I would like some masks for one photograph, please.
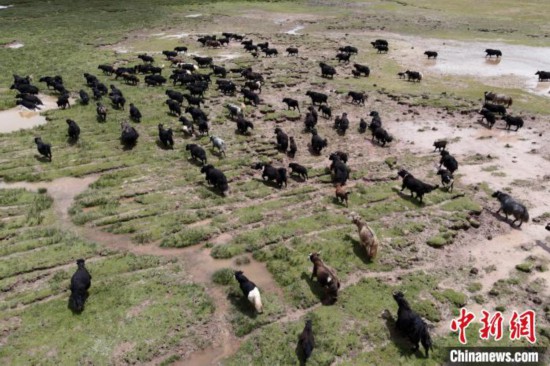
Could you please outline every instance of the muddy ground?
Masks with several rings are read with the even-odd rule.
[[[176,131],[176,151],[139,151],[142,145],[154,146],[156,123],[162,122],[177,129],[177,120],[158,111],[138,127],[143,134],[135,153],[137,161],[120,159],[124,163],[105,170],[95,161],[77,178],[67,176],[80,164],[70,157],[78,147],[59,146],[62,164],[47,166],[33,158],[14,168],[9,159],[32,154],[32,147],[18,148],[6,141],[3,146],[1,174],[10,181],[29,173],[33,180],[54,179],[50,182],[2,183],[1,188],[45,189],[53,200],[51,225],[111,250],[173,261],[182,267],[181,281],[200,286],[212,302],[214,311],[203,323],[190,325],[191,333],[166,346],[148,351],[143,358],[133,359],[137,343],[123,341],[109,351],[109,362],[159,364],[164,361],[185,365],[228,364],[255,364],[262,362],[297,363],[289,341],[306,318],[315,318],[321,344],[311,362],[319,364],[395,364],[391,357],[400,353],[400,362],[423,364],[420,356],[402,356],[403,348],[386,329],[376,338],[378,308],[396,310],[391,301],[363,300],[371,280],[387,289],[405,288],[419,278],[411,293],[413,307],[433,303],[420,313],[428,317],[436,344],[455,344],[448,325],[462,304],[477,313],[482,309],[501,309],[508,320],[513,310],[536,309],[540,342],[548,342],[548,270],[550,239],[545,227],[550,215],[550,135],[545,131],[550,117],[538,107],[546,87],[535,84],[523,70],[548,49],[521,59],[527,48],[508,45],[505,52],[511,56],[495,64],[484,60],[481,43],[414,38],[380,30],[336,29],[341,19],[327,14],[291,14],[255,9],[221,19],[210,12],[191,11],[182,15],[195,23],[129,33],[124,41],[98,48],[116,65],[135,64],[137,52],[146,52],[160,58],[159,51],[182,44],[189,45],[191,54],[213,56],[216,62],[227,67],[250,66],[267,76],[260,107],[245,106],[245,114],[255,125],[251,136],[238,136],[222,105],[227,101],[242,102],[211,90],[206,98],[213,132],[228,142],[228,158],[222,158],[207,149],[210,161],[229,173],[231,191],[225,200],[205,188],[194,164],[188,160],[183,145],[192,142],[208,147],[207,138],[187,138]],[[427,182],[437,183],[438,154],[432,151],[434,140],[448,139],[450,151],[459,161],[454,193],[440,189],[426,196],[423,206],[401,193],[396,171],[401,166]],[[311,89],[328,93],[334,116],[347,111],[352,127],[341,137],[331,128],[333,120],[319,118],[319,133],[330,141],[327,150],[315,157],[307,150],[311,135],[303,131],[303,115],[310,103],[304,92]],[[516,101],[509,110],[524,117],[525,126],[517,132],[505,130],[501,120],[491,129],[479,121],[478,111],[483,88],[511,89]],[[332,307],[321,305],[314,286],[305,280],[310,270],[306,255],[313,250],[323,250],[323,259],[337,270],[342,279],[342,301]],[[236,41],[218,51],[203,48],[195,42],[199,34],[217,32],[231,25],[257,42],[268,40],[281,54],[276,58],[251,58]],[[241,268],[259,287],[266,298],[267,313],[257,318],[235,296],[235,287],[213,283],[213,275],[228,268]],[[296,161],[313,171],[307,183],[291,178],[288,187],[281,190],[260,181],[259,172],[250,169],[250,162],[267,161],[278,167]],[[329,151],[347,151],[352,175],[347,187],[351,192],[349,208],[333,201],[334,188],[326,171]],[[527,206],[532,220],[515,229],[497,213],[498,203],[489,196],[495,189],[508,191]],[[377,260],[368,262],[357,248],[356,230],[347,217],[355,211],[367,219],[382,240]],[[372,142],[370,133],[358,134],[358,121],[374,109],[380,113],[384,126],[395,138],[386,148]],[[351,61],[371,65],[373,72],[369,78],[352,78],[350,65],[339,64],[333,59],[338,45],[355,44],[361,51]],[[294,159],[275,151],[273,130],[277,125],[296,138],[298,153]],[[106,127],[102,158],[110,162],[122,153],[109,145],[116,137],[117,128]],[[154,102],[160,105],[164,89],[151,91],[140,85],[137,91],[122,85],[136,99],[154,95]],[[395,73],[409,68],[422,71],[425,79],[417,85],[400,79]],[[10,345],[10,335],[17,334],[19,315],[6,318],[2,343]],[[368,43],[375,38],[387,38],[392,46],[389,55],[378,55]],[[333,80],[320,78],[317,63],[323,60],[336,66],[338,74]],[[345,96],[349,90],[366,91],[368,99],[364,106],[351,104]],[[302,114],[286,112],[282,97],[299,98]],[[352,311],[357,301],[377,314],[365,320]],[[60,111],[40,132],[49,132],[72,111]],[[436,296],[451,289],[467,299],[465,304]],[[330,312],[345,314],[346,320],[333,326],[337,334],[330,334]],[[437,46],[442,56],[436,61],[426,61],[421,52]],[[79,111],[85,127],[94,128],[94,110]],[[45,270],[46,278],[70,265],[72,259]],[[136,317],[151,304],[146,301],[133,307],[129,317]],[[335,340],[350,333],[359,334],[344,348]],[[37,300],[35,306],[60,299],[67,294],[59,293]],[[290,46],[300,47],[298,58],[288,57],[281,51]],[[24,283],[5,292],[4,301],[8,301],[11,293],[29,290]],[[272,341],[272,355],[265,345],[271,334],[285,334]],[[442,364],[443,350],[436,351],[432,364]],[[166,219],[181,224],[181,231],[171,231]],[[14,220],[7,204],[5,220]],[[470,58],[455,57],[471,50]],[[84,141],[97,139],[91,132]]]

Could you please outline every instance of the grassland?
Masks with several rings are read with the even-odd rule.
[[[517,257],[518,268],[486,284],[472,274],[461,249],[510,230],[488,211],[491,191],[486,183],[457,184],[453,193],[440,189],[426,196],[423,206],[400,191],[395,170],[402,165],[435,183],[434,154],[416,152],[407,140],[382,150],[351,128],[346,137],[339,137],[323,119],[318,130],[330,140],[330,150],[349,151],[352,173],[349,209],[335,202],[326,156],[311,156],[306,150],[309,137],[279,103],[284,94],[300,96],[302,112],[307,108],[304,91],[312,87],[330,92],[335,115],[350,109],[354,125],[367,111],[344,102],[347,90],[365,90],[369,95],[369,107],[391,117],[394,130],[403,122],[436,114],[465,129],[472,124],[472,113],[486,85],[475,77],[440,76],[426,79],[421,85],[403,82],[394,76],[403,67],[398,60],[374,54],[368,42],[377,35],[407,34],[444,39],[492,41],[541,46],[550,32],[539,1],[529,1],[518,8],[509,0],[479,4],[471,2],[395,1],[204,2],[134,1],[129,4],[96,0],[73,6],[65,0],[47,2],[18,2],[14,8],[0,10],[0,44],[19,40],[25,46],[18,49],[0,48],[0,109],[12,108],[11,73],[38,76],[61,74],[73,94],[85,86],[82,72],[95,73],[106,85],[115,84],[144,114],[137,147],[124,151],[119,142],[119,122],[127,119],[127,112],[110,109],[107,123],[97,123],[94,106],[73,105],[70,109],[46,111],[48,125],[0,136],[0,177],[7,182],[56,182],[56,178],[101,175],[71,203],[68,224],[56,209],[53,194],[15,189],[0,189],[0,361],[4,364],[136,364],[184,361],[198,349],[220,349],[224,331],[239,346],[225,354],[224,364],[296,365],[295,342],[306,318],[313,319],[317,343],[311,365],[441,365],[446,345],[457,345],[456,335],[448,333],[448,323],[461,306],[534,308],[539,313],[537,332],[540,345],[548,345],[547,257],[535,255]],[[245,107],[256,128],[250,136],[237,135],[223,108],[224,102],[242,103],[239,97],[223,97],[211,88],[207,94],[206,111],[211,119],[211,131],[228,142],[227,158],[218,157],[209,147],[208,138],[183,137],[176,118],[168,115],[163,88],[131,87],[97,71],[98,63],[137,64],[137,52],[155,53],[157,64],[165,63],[157,52],[184,44],[193,52],[222,59],[221,53],[235,56],[225,66],[252,66],[268,75],[261,108]],[[262,181],[259,172],[249,168],[256,161],[272,161],[275,166],[288,164],[289,159],[274,149],[273,129],[277,124],[296,137],[299,146],[298,161],[309,168],[309,182],[290,178],[288,188],[280,190]],[[429,322],[436,348],[429,361],[409,351],[409,343],[396,333],[393,318],[397,309],[390,292],[405,289],[412,306]],[[280,49],[299,44],[302,57],[254,60],[236,45],[224,50],[204,50],[194,40],[196,34],[225,31],[245,33],[255,40],[269,40]],[[244,258],[267,268],[264,315],[256,316],[232,279],[229,267],[247,269]],[[338,66],[339,75],[329,82],[317,74],[318,60],[333,57],[335,46],[350,42],[362,50],[355,60],[376,70],[369,79],[348,78],[349,66]],[[321,288],[309,278],[311,269],[306,255],[317,249],[338,274],[343,285],[338,304],[320,307]],[[85,258],[94,282],[85,312],[77,317],[67,309],[68,286],[76,258]],[[198,143],[206,148],[209,161],[228,175],[231,193],[223,198],[208,186],[185,150],[185,143]],[[372,262],[365,257],[348,214],[352,211],[366,219],[381,239],[380,256]],[[516,110],[548,120],[547,99],[504,84],[497,89],[514,96]],[[228,265],[211,280],[198,277],[195,248]],[[157,142],[157,123],[174,128],[177,142],[173,150],[162,149]],[[36,158],[33,137],[38,134],[53,146],[53,162],[45,163]],[[70,145],[66,138],[66,118],[76,119],[82,130],[80,141]],[[300,18],[307,22],[308,32],[296,36],[283,33],[280,22],[293,26]],[[100,243],[85,238],[79,228],[118,235]],[[120,251],[111,239],[130,242],[130,248]],[[477,342],[477,327],[470,327],[469,337]],[[183,32],[193,34],[188,38],[165,37]],[[481,163],[461,156],[465,166]],[[489,161],[488,173],[501,164]],[[204,15],[196,18],[185,17],[196,12]]]

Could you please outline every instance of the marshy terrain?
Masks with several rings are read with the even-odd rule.
[[[309,365],[442,365],[446,347],[460,344],[448,326],[463,306],[480,317],[482,309],[502,311],[507,322],[513,311],[536,310],[537,346],[550,346],[550,233],[544,228],[550,221],[550,82],[538,82],[537,70],[550,70],[548,40],[550,33],[543,0],[505,1],[281,1],[145,1],[119,2],[92,0],[75,6],[67,0],[45,2],[17,1],[0,6],[0,360],[5,365],[56,364],[297,365],[296,343],[307,318],[312,320],[316,343]],[[99,63],[122,67],[142,64],[137,54],[151,54],[167,79],[171,72],[170,63],[161,52],[187,45],[186,63],[195,55],[212,57],[216,65],[232,68],[250,67],[264,76],[260,106],[243,105],[242,95],[226,96],[216,89],[215,78],[205,95],[204,111],[208,114],[210,133],[226,140],[226,157],[219,154],[206,136],[186,136],[177,117],[168,113],[166,89],[186,90],[180,86],[147,87],[142,81],[135,87],[98,70]],[[140,134],[136,147],[125,149],[120,142],[120,123],[129,119],[127,110],[115,110],[106,96],[107,122],[97,121],[95,103],[79,105],[79,89],[90,92],[82,73],[94,74],[106,85],[114,84],[144,114],[140,123],[130,122]],[[438,185],[439,152],[434,152],[433,141],[447,139],[447,148],[459,162],[452,193],[441,187],[424,196],[422,205],[401,188],[398,168],[405,168],[423,181]],[[394,329],[397,305],[391,294],[403,290],[410,304],[427,321],[435,347],[429,358],[411,351],[409,342]],[[478,114],[486,90],[511,95],[510,114],[522,116],[526,124],[516,132],[507,130],[501,119],[490,130]],[[304,131],[304,116],[312,101],[305,94],[310,89],[328,94],[333,118],[319,117],[317,130],[329,143],[319,156],[308,151],[312,135]],[[324,292],[311,277],[312,265],[307,256],[317,250],[342,281],[337,303],[327,306],[320,303]],[[278,49],[278,57],[252,57],[237,40],[216,49],[200,46],[200,35],[233,32]],[[93,280],[83,313],[75,315],[67,307],[70,279],[80,258],[84,258]],[[225,197],[209,186],[185,147],[192,142],[205,148],[209,162],[226,174],[230,189]],[[32,75],[46,107],[36,113],[15,105],[12,74]],[[336,201],[327,156],[338,149],[349,154],[348,207]],[[310,170],[307,182],[291,174],[284,189],[262,180],[260,171],[251,168],[258,161],[284,167],[296,161]],[[490,195],[496,190],[506,191],[528,208],[531,219],[517,229],[496,212],[500,203]],[[376,259],[370,260],[362,249],[357,230],[350,217],[354,212],[368,222],[381,241]],[[377,111],[394,141],[383,147],[358,130],[360,118],[370,122],[370,111]],[[258,315],[242,294],[232,272],[238,269],[258,285],[265,309]],[[57,109],[57,94],[37,80],[44,75],[61,75],[71,95],[71,108]],[[294,159],[276,150],[274,130],[277,126],[295,138],[298,149]],[[245,117],[255,125],[250,134],[236,133],[236,123],[229,117],[225,103],[243,106]],[[471,345],[528,345],[527,341],[480,341],[478,322],[466,330]],[[158,140],[158,123],[174,129],[174,149],[166,149]],[[52,162],[39,158],[34,141],[36,135],[52,145]],[[360,50],[347,64],[334,59],[339,47],[351,44]],[[334,117],[346,112],[351,126],[344,136],[332,129]],[[68,141],[66,119],[76,120],[82,130],[77,143]],[[408,82],[397,75],[407,69],[421,71],[422,82]],[[349,103],[348,91],[366,92],[366,105]],[[321,77],[319,61],[337,68],[333,80]],[[353,63],[369,65],[370,77],[353,77]],[[370,42],[382,38],[389,41],[389,53],[377,53]],[[504,55],[497,60],[485,58],[485,48],[499,48]],[[284,97],[297,98],[301,112],[286,109]],[[240,86],[245,80],[237,73],[226,76]],[[286,47],[298,47],[299,56],[286,56]],[[438,59],[426,59],[425,50],[439,51]]]

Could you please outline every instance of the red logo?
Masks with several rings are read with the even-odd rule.
[[[523,338],[527,339],[532,344],[536,343],[535,320],[535,311],[531,310],[527,310],[520,314],[516,311],[513,312],[509,324],[510,340],[519,340]],[[482,310],[481,322],[482,326],[479,332],[480,339],[487,340],[494,336],[495,342],[503,338],[503,314],[497,311],[492,316],[487,310]],[[475,320],[476,316],[472,313],[467,311],[465,308],[461,308],[459,317],[451,320],[450,329],[454,332],[458,332],[458,339],[461,344],[467,344],[466,333],[467,327]]]
[[[482,310],[482,314],[483,316],[481,320],[483,326],[480,330],[480,338],[484,340],[488,340],[490,336],[493,336],[496,341],[500,340],[503,335],[503,318],[502,313],[497,311],[491,318],[490,313],[485,310]]]
[[[513,340],[520,339],[524,337],[531,343],[536,343],[535,324],[535,312],[532,310],[528,310],[518,315],[517,311],[514,311],[510,320],[510,339]]]
[[[475,318],[475,316],[473,313],[469,313],[465,308],[461,308],[460,315],[458,319],[453,319],[451,323],[451,330],[456,332],[457,330],[459,333],[459,340],[461,344],[467,344],[466,335],[465,330]]]

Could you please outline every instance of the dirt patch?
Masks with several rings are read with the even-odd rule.
[[[142,303],[130,309],[127,313],[127,317],[135,317],[139,315],[143,310],[152,304],[152,302],[151,300],[147,300]]]
[[[296,26],[290,30],[285,32],[287,34],[293,35],[298,34],[299,31],[304,29],[305,27],[301,25],[297,25],[299,26]]]
[[[133,350],[135,346],[135,343],[131,342],[124,342],[119,344],[114,348],[113,353],[113,357],[114,359],[120,361],[118,362],[124,363],[123,361],[126,354],[127,354]]]

